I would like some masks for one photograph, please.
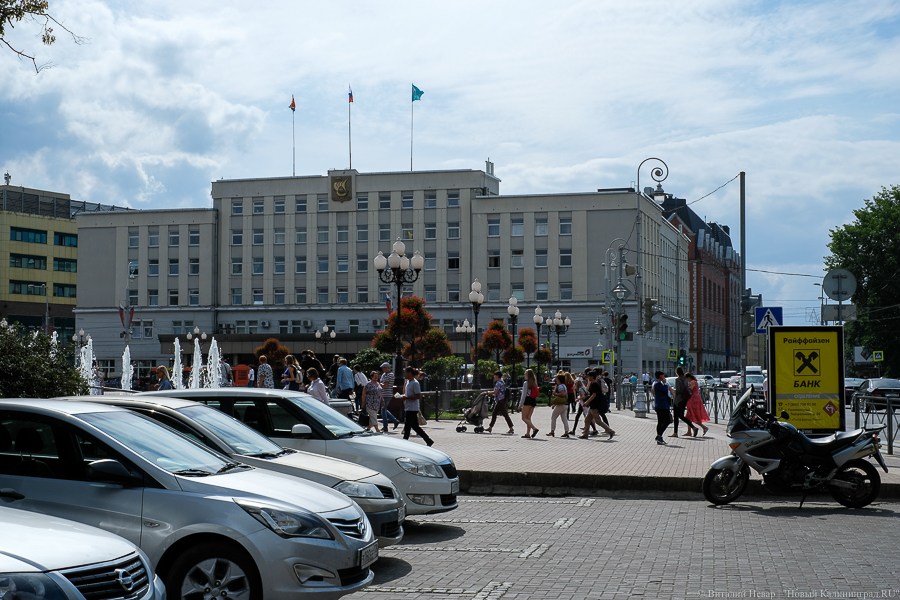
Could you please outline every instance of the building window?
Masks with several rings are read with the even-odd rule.
[[[450,284],[447,286],[448,294],[448,302],[460,302],[460,293],[458,284]]]
[[[447,203],[448,207],[455,207],[459,206],[459,202],[460,196],[459,190],[448,190],[447,195]]]
[[[168,234],[168,243],[170,247],[177,247],[179,244],[179,230],[176,228],[170,228]]]
[[[559,223],[559,235],[572,235],[572,222],[570,216],[565,218],[560,218]]]
[[[448,252],[448,270],[458,270],[460,267],[459,252]]]
[[[545,218],[535,218],[535,236],[548,236],[548,220]]]
[[[358,194],[357,197],[357,210],[363,211],[368,210],[368,194]]]
[[[328,287],[318,287],[317,292],[317,303],[322,304],[328,304]]]
[[[436,270],[436,253],[430,253],[426,252],[425,255],[424,269],[427,271],[432,271]]]
[[[253,245],[263,245],[264,241],[264,229],[253,229]]]
[[[345,304],[349,303],[349,296],[348,287],[338,287],[337,292],[338,304]]]
[[[284,288],[276,288],[274,291],[274,305],[285,305],[285,292]]]
[[[349,268],[349,264],[348,255],[345,254],[343,255],[338,254],[337,257],[337,273],[344,273],[348,272]]]
[[[232,267],[231,271],[232,275],[242,275],[242,258],[231,258],[232,263]]]
[[[572,258],[571,249],[560,249],[560,253],[559,264],[560,267],[572,267]]]
[[[129,277],[132,278],[139,274],[139,260],[130,260],[128,266],[129,273]]]
[[[511,228],[510,235],[516,237],[524,235],[524,224],[523,219],[520,218],[516,219],[511,219]]]
[[[500,223],[499,219],[488,219],[488,237],[499,237],[500,233]]]
[[[291,321],[281,320],[279,323],[279,334],[285,334],[292,333]]]
[[[295,244],[307,244],[307,231],[304,227],[303,229],[297,229],[295,233]]]
[[[490,302],[500,302],[500,289],[499,284],[488,284],[488,289],[487,300]]]
[[[361,286],[357,288],[357,303],[368,303],[368,290],[367,286]]]
[[[548,300],[548,283],[535,283],[535,301],[544,301]]]
[[[281,245],[285,244],[285,232],[284,228],[276,228],[274,231],[274,244]]]
[[[191,289],[189,292],[189,306],[199,306],[199,290],[195,289]]]
[[[379,286],[379,295],[381,303],[386,303],[391,301],[391,288],[388,286]]]
[[[189,261],[189,275],[199,275],[200,269],[199,258],[190,258]]]
[[[274,214],[285,214],[285,200],[284,196],[274,196]]]
[[[241,200],[232,201],[232,215],[243,215],[243,204]]]
[[[148,231],[148,243],[149,247],[159,247],[159,233],[158,228],[150,228]]]
[[[405,191],[401,193],[401,205],[402,209],[407,209],[412,210],[414,201],[413,198],[413,191]]]
[[[523,259],[523,250],[513,250],[511,254],[511,268],[524,268]]]
[[[77,240],[78,236],[75,234],[71,234],[55,232],[54,235],[54,245],[58,246],[75,247],[78,245]]]
[[[242,288],[231,288],[231,296],[232,302],[231,300],[232,305],[242,305]]]
[[[295,197],[295,211],[298,213],[307,213],[307,199],[306,195],[300,195]]]
[[[436,239],[436,223],[425,223],[424,235],[424,239],[428,240],[432,240]]]
[[[200,233],[199,229],[189,229],[189,246],[199,246],[200,242]]]
[[[148,289],[148,306],[159,306],[158,289]]]
[[[401,298],[407,298],[412,296],[413,295],[413,291],[411,286],[403,286],[402,289],[401,294]]]
[[[306,287],[300,288],[295,288],[295,304],[306,304],[307,300]]]
[[[327,243],[329,239],[329,230],[328,226],[319,226],[317,232],[317,243]]]
[[[68,284],[53,284],[54,295],[55,297],[70,298],[76,298],[76,285]],[[132,305],[137,305],[137,293],[135,290],[134,301],[129,303]]]
[[[264,257],[253,257],[253,261],[252,272],[253,275],[260,275],[264,274]]]
[[[285,259],[282,255],[281,257],[274,257],[274,274],[285,274]]]
[[[524,283],[512,283],[512,296],[516,298],[519,301],[525,301],[524,292]]]
[[[424,208],[436,208],[437,203],[436,202],[436,192],[432,190],[433,191],[424,191]]]
[[[324,256],[317,256],[317,273],[328,273],[328,255]]]
[[[328,194],[317,194],[317,206],[318,212],[328,212]]]
[[[363,273],[368,271],[368,259],[367,255],[363,254],[357,254],[357,273]]]
[[[193,321],[172,321],[172,333],[176,335],[185,334],[191,332],[193,328]]]
[[[349,233],[347,225],[337,225],[337,242],[349,242]]]
[[[157,259],[150,259],[148,265],[148,276],[158,276],[159,272],[159,264]]]
[[[235,332],[238,334],[247,334],[247,322],[243,320],[236,320],[235,323]]]
[[[45,257],[37,256],[14,254],[10,254],[10,268],[20,268],[42,270],[46,270],[46,263],[47,259]],[[60,259],[54,258],[54,270],[70,270],[57,268],[57,261],[61,261],[66,259]],[[71,272],[75,272],[73,268]]]
[[[573,299],[572,286],[572,282],[564,282],[559,284],[560,286],[560,301],[566,301],[564,300],[570,301]]]
[[[354,334],[360,333],[359,332],[359,321],[358,319],[352,320],[352,318],[349,322],[349,333]]]
[[[169,290],[168,295],[168,302],[169,306],[178,306],[178,290]],[[136,302],[136,295],[135,297],[135,304]]]
[[[252,303],[255,305],[263,305],[263,290],[258,288],[256,289],[252,289]]]
[[[389,192],[379,192],[379,209],[384,210],[390,210],[391,206],[391,196]]]
[[[357,242],[368,242],[368,225],[357,225]]]
[[[12,281],[11,279],[9,287],[9,294],[38,295],[42,296],[46,295],[46,289],[44,288],[42,283],[22,281]]]
[[[384,242],[391,242],[391,230],[389,224],[380,224],[379,227],[379,241]]]
[[[402,227],[401,232],[401,239],[405,241],[414,240],[413,233],[413,225],[410,223],[405,223],[400,227]]]
[[[128,231],[129,243],[129,248],[137,248],[139,245],[139,231]]]
[[[242,245],[242,230],[232,230],[232,245],[238,246]]]
[[[459,222],[448,222],[448,239],[459,239],[460,233]]]
[[[433,303],[437,301],[437,296],[436,285],[425,285],[425,301]]]
[[[488,268],[500,268],[500,250],[488,250]]]
[[[264,198],[253,198],[253,214],[264,214]]]
[[[20,241],[32,243],[47,244],[47,231],[36,230],[14,227],[10,227],[10,241]]]
[[[297,257],[296,260],[295,272],[299,274],[305,274],[307,269],[307,264],[305,255],[302,257]]]
[[[179,275],[179,263],[178,259],[169,259],[169,266],[168,275]]]
[[[546,268],[548,265],[547,253],[547,249],[535,249],[535,268]]]

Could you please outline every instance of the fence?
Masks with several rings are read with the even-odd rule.
[[[900,401],[896,401],[889,397],[880,397],[857,394],[853,396],[852,405],[854,416],[854,429],[865,427],[870,428],[885,426],[884,436],[887,440],[887,453],[892,455],[894,443],[898,432],[898,420],[894,412],[900,408]]]

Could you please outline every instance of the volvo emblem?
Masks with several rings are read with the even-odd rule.
[[[115,572],[117,581],[124,591],[129,592],[133,590],[134,586],[134,582],[132,576],[128,570],[124,569],[116,569]]]

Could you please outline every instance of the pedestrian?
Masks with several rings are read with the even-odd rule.
[[[249,366],[248,375],[248,382],[246,386],[247,387],[256,387],[255,378],[255,372],[252,366],[253,365]]]
[[[307,372],[311,382],[307,392],[312,397],[326,405],[330,405],[327,390],[323,381],[319,377],[318,371],[314,368],[310,368]]]
[[[336,354],[333,357],[332,362],[328,369],[327,374],[320,373],[320,377],[324,378],[324,383],[327,385],[336,383],[337,372],[340,367],[340,356]]]
[[[670,412],[670,389],[666,382],[664,371],[656,371],[655,376],[656,380],[653,384],[652,388],[654,399],[654,408],[657,414],[657,430],[656,443],[659,445],[667,445],[662,436],[664,432],[672,420]]]
[[[348,365],[347,358],[340,357],[338,361],[339,365],[336,374],[334,390],[339,399],[349,400],[355,384],[352,372]]]
[[[537,398],[539,394],[539,389],[534,372],[529,368],[525,373],[525,385],[528,389],[529,393],[525,398],[522,408],[521,415],[522,420],[526,425],[526,433],[522,438],[533,438],[537,435],[538,430],[534,425],[531,418],[537,403]]]
[[[508,400],[507,395],[508,391],[502,377],[502,372],[498,370],[494,374],[494,389],[486,393],[494,396],[495,401],[491,416],[492,416],[490,424],[486,431],[490,434],[498,416],[502,416],[506,421],[509,427],[509,434],[514,434],[514,426],[508,412]]]
[[[575,381],[571,374],[567,372],[563,372],[566,387],[567,391],[567,414],[570,410],[573,414],[576,408],[575,404],[574,381]]]
[[[600,417],[599,406],[602,402],[602,387],[597,380],[600,374],[598,368],[590,372],[588,376],[589,383],[588,390],[588,396],[584,403],[587,410],[584,427],[580,439],[589,439],[588,429],[592,424],[596,424],[603,428],[611,440],[615,434],[615,431],[602,421]]]
[[[395,376],[391,370],[391,365],[385,361],[381,366],[382,376],[381,374],[380,383],[383,390],[382,395],[384,402],[384,406],[382,410],[382,423],[384,431],[387,432],[387,423],[391,421],[394,425],[393,429],[396,431],[399,421],[388,409],[389,400],[394,397],[394,386]]]
[[[420,401],[422,397],[420,384],[416,378],[418,374],[418,370],[412,367],[407,367],[404,372],[406,382],[405,393],[401,398],[404,403],[405,418],[403,435],[405,439],[409,439],[411,431],[415,431],[425,442],[427,446],[431,446],[435,443],[425,432],[419,424],[418,419],[420,408]]]
[[[606,415],[610,412],[610,408],[613,392],[614,382],[608,371],[603,371],[602,375],[598,379],[603,395],[603,401],[599,407],[600,417],[603,422],[609,425],[609,421]]]
[[[286,355],[284,359],[285,370],[282,378],[282,382],[285,390],[300,391],[301,375],[296,360],[293,355]]]
[[[565,433],[560,437],[565,438],[569,437],[568,408],[569,403],[568,400],[569,395],[565,385],[566,376],[560,373],[556,376],[557,385],[551,398],[551,404],[552,408],[551,417],[551,431],[545,435],[555,437],[555,430],[557,419],[561,417]],[[576,406],[577,411],[581,408]]]
[[[268,364],[266,355],[261,355],[259,358],[259,365],[257,371],[258,376],[257,379],[257,387],[261,388],[274,389],[274,378],[271,366]]]
[[[674,432],[669,437],[678,437],[679,420],[686,423],[687,429],[686,437],[689,437],[696,434],[697,429],[685,415],[687,400],[692,394],[690,387],[684,377],[684,369],[679,365],[676,369],[676,378],[672,403],[674,416]]]
[[[102,395],[103,391],[102,389],[104,381],[103,375],[98,365],[94,365],[92,372],[92,385],[90,393],[92,395]]]
[[[382,393],[383,391],[379,381],[379,375],[378,371],[373,370],[370,375],[370,380],[363,386],[360,394],[362,410],[365,410],[369,418],[369,422],[366,428],[368,430],[375,428],[376,433],[382,433],[378,425],[378,417],[384,405]]]
[[[161,365],[156,368],[157,377],[159,381],[157,389],[161,391],[166,390],[172,390],[173,388],[172,384],[169,378],[169,374],[167,368]]]
[[[360,365],[355,365],[353,368],[355,402],[358,411],[362,410],[362,399],[364,386],[369,383],[369,379],[362,371]]]
[[[703,430],[704,437],[708,432],[708,427],[702,424],[710,420],[709,416],[706,410],[701,397],[699,388],[699,384],[696,378],[692,373],[688,372],[685,377],[692,391],[692,396],[687,402],[686,413],[685,417],[693,423],[695,428],[693,433],[693,437],[697,437],[696,425],[699,425]]]
[[[576,414],[575,422],[572,428],[573,436],[578,429],[578,422],[582,416],[586,416],[590,409],[584,405],[588,395],[588,389],[586,385],[582,383],[580,389],[576,379],[576,402],[578,410]],[[597,435],[599,434],[594,423],[591,423],[591,435]],[[587,376],[589,379],[589,372]],[[601,419],[603,418],[601,412]]]
[[[224,357],[221,357],[219,363],[220,383],[220,387],[232,387],[232,371],[231,367],[229,363],[225,361]]]

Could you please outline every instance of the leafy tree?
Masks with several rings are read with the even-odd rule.
[[[425,363],[422,368],[429,376],[438,380],[444,381],[458,376],[464,363],[464,358],[453,356],[443,356]]]
[[[432,327],[421,336],[415,339],[413,343],[409,344],[405,347],[403,352],[405,357],[418,361],[430,361],[445,356],[452,355],[452,347],[446,334],[443,329],[436,327]],[[413,355],[413,349],[415,349],[415,355]]]
[[[431,326],[432,317],[425,308],[425,300],[412,296],[402,299],[398,310],[388,317],[386,330],[378,333],[373,340],[372,347],[382,352],[396,353],[396,339],[407,342],[402,349],[402,354],[414,362],[421,359],[428,360],[452,353],[452,348],[443,330]]]
[[[491,350],[487,348],[484,344],[479,343],[474,345],[471,350],[470,355],[471,360],[474,362],[477,360],[489,360],[491,357]]]
[[[521,328],[518,333],[518,343],[526,354],[531,354],[535,352],[539,346],[535,331],[531,328]]]
[[[0,41],[21,58],[31,60],[37,73],[52,66],[48,63],[38,66],[35,57],[13,47],[6,38],[6,28],[15,29],[14,23],[19,23],[24,19],[36,21],[41,24],[40,34],[42,43],[47,46],[52,45],[56,40],[54,33],[53,25],[58,26],[71,35],[76,44],[82,44],[87,42],[86,38],[77,36],[48,13],[49,5],[48,0],[0,0]]]
[[[496,362],[489,360],[479,360],[477,364],[478,365],[479,375],[484,379],[490,379],[495,371],[499,370],[499,366]]]
[[[351,368],[358,366],[363,373],[368,377],[372,371],[380,371],[380,365],[386,362],[390,363],[392,358],[392,353],[382,352],[374,348],[365,348],[356,354],[354,359],[350,363]]]
[[[379,352],[388,354],[392,356],[395,352],[396,346],[396,338],[387,331],[386,330],[377,333],[373,339],[372,344],[372,349],[379,351]]]
[[[852,300],[857,309],[857,321],[846,323],[846,344],[848,352],[856,345],[884,351],[883,374],[894,378],[900,373],[900,345],[894,332],[900,301],[900,279],[896,276],[900,268],[900,186],[896,185],[883,189],[871,199],[866,199],[864,207],[854,211],[855,221],[831,230],[830,256],[825,257],[825,264],[830,268],[845,268],[855,275],[858,285]]]
[[[43,333],[26,330],[17,323],[9,324],[0,320],[0,373],[4,373],[0,380],[0,398],[49,398],[61,396],[84,395],[88,394],[88,383],[82,377],[80,372],[72,367],[73,358],[71,349],[53,346],[51,338]]]
[[[523,348],[519,345],[515,345],[507,348],[503,355],[503,363],[507,365],[512,365],[524,362],[525,356]]]
[[[275,338],[270,338],[265,341],[263,345],[253,350],[258,362],[259,357],[265,355],[269,364],[275,366],[282,365],[285,356],[290,355],[290,350],[286,347],[280,344],[279,340]]]
[[[482,345],[490,351],[495,353],[497,364],[501,359],[501,353],[512,345],[512,337],[507,328],[505,323],[501,320],[494,320],[489,325],[482,337]]]
[[[553,355],[552,351],[548,348],[542,348],[537,350],[534,354],[534,360],[540,365],[547,365],[553,362]]]

